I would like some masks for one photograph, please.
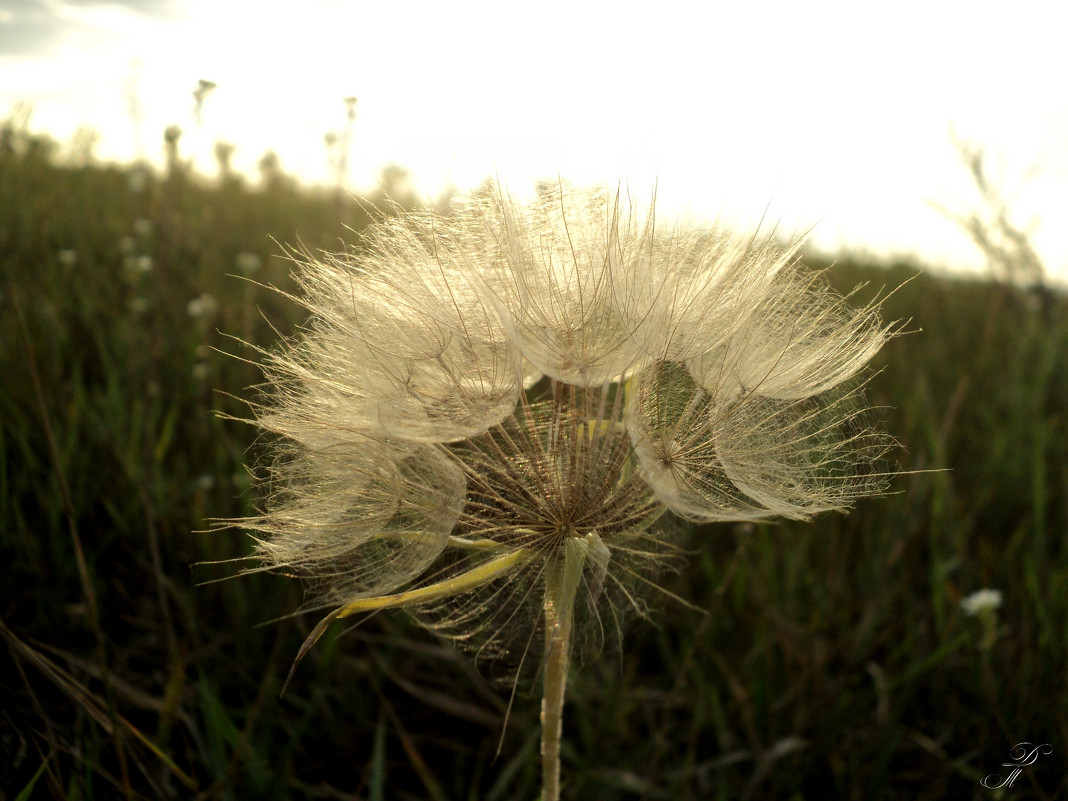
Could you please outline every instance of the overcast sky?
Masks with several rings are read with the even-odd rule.
[[[278,151],[284,169],[312,182],[329,180],[324,134],[345,125],[345,96],[358,96],[351,160],[351,187],[368,189],[385,163],[407,166],[419,191],[434,196],[447,184],[470,188],[494,173],[513,186],[559,175],[578,183],[625,181],[638,190],[657,181],[659,199],[672,210],[746,227],[767,214],[786,234],[814,227],[813,242],[829,251],[843,246],[886,254],[913,254],[926,263],[982,266],[981,255],[929,202],[966,210],[978,201],[955,155],[950,131],[987,149],[992,175],[1012,202],[1014,219],[1031,230],[1048,267],[1068,279],[1068,62],[1060,2],[900,2],[893,4],[810,2],[594,2],[546,0],[535,3],[304,0],[301,4],[215,0],[0,0],[0,116],[22,99],[35,106],[31,126],[66,139],[82,124],[100,131],[98,155],[127,161],[136,155],[139,135],[129,108],[132,95],[141,109],[140,141],[148,158],[160,159],[163,127],[175,123],[184,128],[183,149],[209,171],[214,140],[234,142],[236,166],[250,171],[266,149]],[[196,126],[192,92],[201,78],[217,83]]]

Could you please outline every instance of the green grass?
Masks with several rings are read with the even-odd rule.
[[[239,252],[256,253],[264,264],[255,281],[289,288],[288,264],[271,238],[336,249],[344,224],[360,228],[368,217],[353,204],[299,190],[283,179],[255,192],[235,182],[209,187],[178,173],[131,192],[128,168],[59,168],[43,141],[13,130],[0,139],[0,558],[4,576],[0,604],[0,798],[287,799],[291,798],[534,799],[538,794],[538,698],[493,689],[452,649],[400,614],[380,613],[353,630],[336,625],[300,665],[284,698],[279,689],[315,618],[285,618],[302,600],[296,581],[264,574],[197,586],[235,572],[235,564],[189,566],[244,556],[250,545],[238,532],[196,534],[212,519],[246,515],[255,501],[243,466],[253,454],[254,429],[213,414],[240,414],[258,370],[213,349],[253,356],[220,331],[266,347],[299,322],[297,307],[234,275]],[[807,525],[705,526],[691,531],[692,557],[662,583],[706,612],[658,601],[655,625],[633,620],[624,650],[584,655],[573,672],[565,711],[564,797],[578,799],[926,799],[995,797],[978,780],[998,771],[1016,742],[1051,743],[1054,752],[1023,771],[1015,797],[1064,798],[1068,783],[1068,471],[1068,304],[977,280],[945,279],[921,273],[886,300],[885,315],[913,321],[879,356],[869,393],[904,446],[892,495]],[[920,271],[909,264],[884,269],[845,260],[828,272],[839,289],[894,287]],[[1004,592],[998,642],[982,651],[980,623],[961,612],[960,598],[984,586]],[[186,305],[205,292],[219,301],[215,316],[191,319]]]

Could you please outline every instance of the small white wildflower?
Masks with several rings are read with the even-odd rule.
[[[209,474],[201,474],[196,480],[196,486],[198,490],[205,492],[212,490],[215,486],[215,479],[213,475]]]
[[[145,313],[150,307],[150,301],[147,297],[141,296],[137,296],[130,299],[128,307],[132,314],[139,315]]]
[[[119,246],[120,252],[126,255],[132,254],[136,251],[137,245],[136,239],[132,236],[126,235],[119,240]]]
[[[1000,608],[1003,602],[1003,596],[1001,591],[996,589],[984,588],[969,595],[961,601],[961,607],[968,616],[977,616],[988,610],[994,611]]]
[[[205,318],[213,316],[218,310],[219,306],[218,302],[210,293],[204,293],[188,302],[187,307],[187,313],[194,318]]]
[[[254,275],[261,269],[262,263],[260,256],[254,253],[248,252],[243,252],[236,255],[235,262],[237,268],[243,275],[248,276]]]
[[[133,194],[139,194],[143,192],[147,185],[148,177],[147,170],[139,167],[132,168],[127,176],[127,184],[129,191]]]
[[[211,372],[210,364],[201,360],[195,364],[192,369],[192,376],[199,381],[207,379],[210,376]]]
[[[137,271],[141,273],[148,273],[153,269],[154,263],[152,257],[147,255],[142,255],[137,257],[135,263]]]
[[[142,238],[147,238],[152,235],[154,228],[152,221],[144,218],[138,218],[133,223],[133,229],[135,234]]]
[[[750,521],[782,516],[803,520],[884,490],[888,474],[878,467],[892,440],[866,424],[867,409],[856,377],[891,334],[872,306],[852,311],[820,281],[801,272],[794,252],[724,234],[657,228],[653,216],[611,192],[559,189],[523,207],[506,196],[472,198],[448,216],[417,212],[386,220],[371,229],[360,252],[303,261],[295,274],[310,321],[280,352],[264,354],[272,396],[254,407],[257,425],[282,437],[266,477],[270,487],[263,514],[240,522],[254,531],[264,569],[281,569],[314,582],[316,607],[334,609],[309,637],[302,654],[335,618],[401,607],[484,657],[524,660],[538,631],[546,641],[543,716],[544,799],[558,798],[560,717],[574,625],[611,621],[628,604],[643,613],[634,582],[652,583],[658,563],[677,550],[668,512],[693,521]]]
[[[57,261],[63,266],[68,268],[74,266],[78,260],[78,254],[76,250],[70,249],[59,250],[57,254]]]

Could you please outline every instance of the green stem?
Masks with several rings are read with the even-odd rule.
[[[545,651],[543,695],[541,716],[542,730],[542,743],[541,747],[543,780],[542,801],[559,801],[560,785],[560,745],[562,734],[562,715],[566,686],[573,625],[574,601],[589,546],[587,539],[568,538],[563,549],[563,558],[556,557],[547,565],[544,604],[545,626]]]

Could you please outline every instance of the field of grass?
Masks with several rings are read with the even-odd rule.
[[[453,649],[400,614],[381,613],[354,629],[335,625],[300,665],[284,697],[278,691],[315,617],[285,617],[301,604],[301,587],[286,577],[261,574],[208,584],[236,572],[236,564],[191,566],[245,556],[251,544],[240,532],[194,533],[251,510],[255,497],[243,465],[255,456],[255,429],[213,413],[241,415],[259,371],[214,349],[254,356],[226,334],[266,347],[301,321],[296,305],[236,275],[287,288],[289,266],[275,241],[336,249],[345,228],[365,225],[369,216],[350,201],[299,191],[280,175],[254,191],[234,180],[206,185],[176,170],[168,177],[99,166],[57,167],[46,142],[9,128],[0,146],[0,799],[535,799],[539,793],[539,699],[522,688],[509,708],[509,693],[489,684]],[[587,655],[573,668],[564,726],[565,799],[833,799],[1064,798],[1068,785],[1068,302],[976,280],[938,278],[910,265],[877,267],[844,260],[828,276],[843,292],[868,281],[858,296],[911,279],[885,302],[886,317],[912,321],[877,357],[869,395],[902,445],[891,495],[809,524],[701,526],[687,533],[692,557],[661,583],[703,611],[661,601],[655,624],[633,621],[622,649]],[[980,786],[1024,742],[1052,745],[1003,792]],[[1005,603],[985,620],[967,615],[959,602],[980,588],[1000,589]]]

